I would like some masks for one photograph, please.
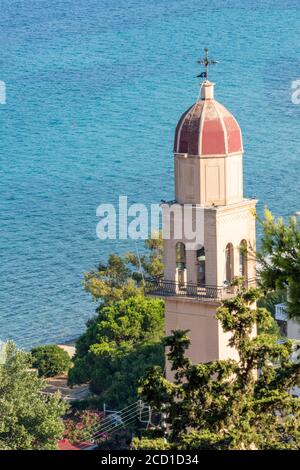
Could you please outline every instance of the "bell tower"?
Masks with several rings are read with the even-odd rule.
[[[164,279],[153,281],[152,294],[165,298],[166,334],[178,329],[188,330],[191,342],[188,354],[192,361],[196,363],[236,357],[236,352],[228,346],[228,338],[215,316],[222,300],[236,294],[236,288],[230,285],[234,277],[242,276],[246,286],[255,285],[255,260],[249,254],[255,247],[256,238],[255,219],[256,200],[243,198],[243,147],[241,130],[234,116],[222,105],[214,99],[214,84],[206,79],[201,86],[201,98],[182,115],[176,127],[174,144],[175,202],[183,211],[187,205],[191,208],[190,217],[194,218],[201,213],[202,227],[201,243],[188,241],[184,234],[178,238],[175,228],[179,212],[173,210],[174,201],[162,204],[163,218],[164,253]],[[167,378],[171,378],[171,374],[167,365]]]

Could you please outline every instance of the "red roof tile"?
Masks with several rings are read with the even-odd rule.
[[[202,99],[196,103],[182,115],[176,127],[174,143],[174,152],[179,153],[187,153],[191,155],[204,155],[202,156],[220,155],[243,152],[242,136],[240,128],[236,120],[230,112],[222,105],[213,99]]]

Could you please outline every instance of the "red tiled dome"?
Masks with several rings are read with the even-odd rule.
[[[243,152],[242,136],[240,128],[234,116],[222,105],[213,99],[209,98],[204,98],[196,103],[183,114],[178,123],[175,131],[174,150],[175,153],[187,153],[191,155],[199,155],[203,156],[220,155]],[[207,87],[213,88],[213,84],[207,83]]]

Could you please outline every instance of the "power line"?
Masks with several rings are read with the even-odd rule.
[[[124,416],[120,416],[122,422],[114,424],[111,421],[110,424],[105,424],[101,429],[101,427],[96,430],[95,431],[94,435],[100,433],[108,432],[108,430],[112,427],[118,426],[121,425],[127,421],[127,419],[131,419],[131,417],[135,417],[135,418],[139,416],[139,410],[134,410],[129,413],[127,413],[126,417]]]
[[[148,414],[148,410],[144,410],[142,413],[138,412],[136,413],[132,413],[119,423],[114,423],[116,424],[111,423],[111,426],[107,426],[99,430],[99,428],[93,435],[93,436],[97,436],[104,433],[107,433],[112,432],[110,431],[119,427],[123,427],[127,425],[129,421],[131,421],[138,418],[146,416]]]
[[[137,416],[133,416],[127,420],[123,423],[116,425],[105,431],[93,435],[93,441],[100,437],[101,435],[106,434],[110,434],[114,433],[114,432],[126,427],[130,424],[131,424],[136,420]]]
[[[135,406],[137,407],[139,402],[137,400],[137,402],[129,406],[123,409],[125,410],[127,409],[127,411],[111,411],[111,414],[101,422],[100,421],[99,425],[95,430],[97,433],[97,430],[102,428],[106,426],[106,424],[111,423],[112,419],[112,416],[115,415],[119,416],[121,419],[128,415],[129,414],[133,413],[138,412],[138,407],[135,411],[134,405]]]
[[[91,438],[93,442],[105,434],[111,434],[128,426],[136,420],[143,422],[142,420],[146,420],[148,415],[148,421],[150,420],[151,412],[150,406],[146,405],[140,400],[139,400],[124,408],[120,411],[116,411],[110,410],[111,414],[100,423],[94,430]],[[118,423],[113,423],[112,419],[114,415],[118,416],[122,420]],[[88,443],[80,447],[84,450],[92,445]]]

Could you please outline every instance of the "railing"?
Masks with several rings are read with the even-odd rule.
[[[287,308],[286,304],[282,303],[275,305],[275,319],[281,321],[288,321]]]
[[[164,297],[172,296],[189,297],[200,299],[213,300],[219,301],[236,295],[240,291],[241,287],[237,286],[224,285],[222,286],[200,285],[191,283],[186,283],[182,284],[174,281],[167,280],[160,278],[147,278],[145,289],[147,294]],[[256,283],[255,279],[244,280],[244,287],[255,287]]]

